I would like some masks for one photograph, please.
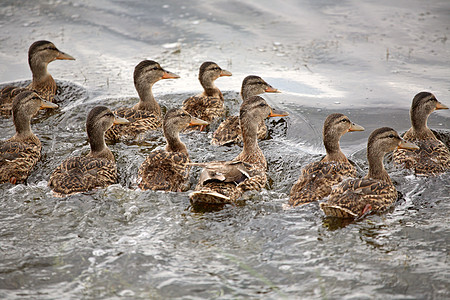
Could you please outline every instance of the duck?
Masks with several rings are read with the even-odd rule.
[[[240,108],[240,121],[243,137],[243,148],[240,154],[230,161],[217,161],[205,163],[191,163],[191,165],[203,167],[197,184],[194,191],[189,195],[192,205],[196,205],[207,204],[205,205],[234,203],[245,191],[252,190],[259,190],[264,187],[267,181],[267,163],[264,155],[258,144],[257,133],[260,122],[268,117],[287,116],[288,112],[273,110],[261,96],[254,96],[244,100]]]
[[[114,114],[120,117],[125,118],[131,123],[110,127],[105,134],[105,139],[109,141],[117,141],[121,139],[132,140],[138,139],[141,135],[150,130],[159,129],[162,125],[162,119],[160,106],[153,96],[152,88],[155,83],[162,79],[174,79],[181,78],[176,74],[162,68],[159,63],[152,60],[143,60],[135,67],[134,74],[134,84],[139,96],[139,102],[130,108],[124,107],[115,110]]]
[[[0,110],[3,116],[11,114],[12,101],[15,96],[25,89],[32,90],[39,94],[46,101],[53,102],[57,89],[57,85],[55,81],[48,71],[47,67],[49,63],[55,60],[75,60],[75,58],[70,55],[59,50],[52,42],[44,40],[40,40],[35,42],[29,47],[28,56],[28,60],[32,75],[32,82],[25,88],[21,87],[7,86],[0,91]]]
[[[138,171],[138,176],[140,179],[138,186],[143,190],[158,190],[178,192],[186,191],[189,187],[188,183],[189,169],[188,164],[190,160],[186,145],[180,140],[179,135],[180,131],[184,130],[187,126],[200,125],[207,125],[207,122],[194,117],[184,110],[179,108],[173,108],[168,111],[165,116],[163,122],[163,132],[167,142],[165,149],[152,151],[141,165]]]
[[[221,117],[225,114],[224,99],[222,92],[217,88],[214,82],[217,78],[225,76],[232,76],[232,73],[219,67],[215,62],[207,61],[200,66],[198,78],[204,90],[202,93],[185,99],[182,104],[182,108],[195,117],[210,123]],[[196,126],[187,128],[190,130],[204,130],[206,126]]]
[[[126,124],[130,121],[117,116],[108,108],[104,106],[95,106],[88,114],[86,122],[86,129],[90,146],[90,152],[85,156],[70,157],[62,162],[52,173],[48,182],[48,186],[52,189],[55,196],[61,197],[89,191],[95,188],[102,188],[117,182],[117,169],[114,156],[105,143],[104,134],[107,129],[115,124]]]
[[[36,135],[31,131],[31,118],[38,113],[39,109],[53,108],[57,108],[58,105],[45,100],[39,96],[36,92],[29,90],[23,90],[13,99],[12,108],[13,121],[15,128],[15,132],[14,136],[6,140],[0,142],[0,183],[10,182],[11,184],[24,183],[40,158],[42,146],[40,141]]]
[[[220,146],[242,142],[242,135],[239,122],[239,116],[229,116],[220,124],[213,134],[211,142],[212,145]],[[250,97],[264,93],[279,93],[278,89],[274,88],[260,77],[255,75],[250,75],[245,77],[242,83],[241,90],[241,98],[244,100]],[[258,139],[264,139],[267,134],[267,128],[264,121],[258,126]]]
[[[413,169],[416,175],[427,176],[437,175],[445,172],[450,169],[450,152],[446,145],[436,137],[427,125],[427,121],[430,114],[435,110],[448,109],[448,107],[437,100],[435,96],[429,92],[419,92],[413,99],[410,111],[410,116],[412,127],[404,134],[403,138],[418,145],[420,149],[412,150],[414,151],[400,149],[393,151],[393,158],[394,162],[408,169]]]
[[[340,218],[359,219],[372,212],[375,213],[384,211],[388,209],[394,204],[398,197],[397,191],[383,165],[383,160],[385,155],[397,148],[406,149],[418,149],[418,146],[401,138],[397,132],[393,129],[388,127],[383,127],[375,130],[371,133],[368,139],[367,150],[367,156],[369,168],[368,173],[365,177],[357,179],[349,179],[345,180],[332,190],[328,198],[325,202],[320,203],[320,207],[324,213],[328,216]]]
[[[295,184],[291,187],[289,202],[290,206],[296,206],[311,202],[316,201],[328,196],[332,192],[332,187],[348,177],[353,178],[357,176],[356,168],[352,165],[341,150],[339,142],[341,137],[347,132],[360,131],[364,131],[363,127],[353,122],[346,116],[340,113],[333,113],[326,117],[323,128],[323,141],[326,151],[326,155],[320,160],[309,164],[303,168],[302,173]]]

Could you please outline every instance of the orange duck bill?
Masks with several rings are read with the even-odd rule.
[[[224,76],[232,76],[232,73],[226,70],[221,70],[221,72],[219,76],[221,77]]]
[[[193,117],[191,117],[191,122],[190,120],[189,126],[204,125],[208,125],[209,123],[203,120]]]
[[[403,149],[416,150],[421,149],[418,146],[413,143],[406,141],[402,139],[398,146],[398,149]]]
[[[363,131],[365,130],[364,127],[361,126],[355,123],[351,123],[350,128],[348,130],[349,132],[356,131]]]
[[[75,60],[75,58],[68,54],[61,51],[59,51],[58,56],[55,58],[58,60]]]
[[[180,78],[180,76],[174,73],[164,70],[164,75],[163,73],[162,79],[175,79]]]
[[[436,110],[443,109],[449,109],[449,107],[445,105],[440,102],[437,102],[436,106]]]
[[[275,109],[271,109],[271,113],[267,116],[270,117],[281,117],[288,116],[289,114],[288,112],[280,110]]]
[[[267,87],[265,90],[265,92],[270,93],[280,93],[280,91],[278,89],[274,88],[271,86]]]

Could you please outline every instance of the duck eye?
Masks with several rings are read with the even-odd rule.
[[[387,137],[391,138],[395,138],[395,135],[391,134]]]
[[[340,121],[344,123],[345,122],[349,122],[349,120],[347,119],[343,119]]]
[[[259,106],[264,107],[267,105],[264,103],[260,103]]]
[[[186,113],[181,113],[182,118],[183,117],[187,116]]]

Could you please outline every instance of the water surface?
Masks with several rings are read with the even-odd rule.
[[[410,125],[408,113],[413,95],[422,90],[432,91],[444,104],[450,105],[448,78],[450,4],[446,1],[311,1],[182,1],[154,2],[101,0],[97,1],[2,1],[0,15],[0,84],[24,84],[31,76],[27,63],[27,48],[37,39],[50,39],[60,49],[76,57],[77,61],[55,61],[48,68],[60,85],[60,109],[38,116],[31,126],[43,144],[43,157],[25,185],[0,184],[0,297],[7,299],[162,299],[170,298],[264,299],[442,299],[450,297],[450,273],[448,269],[450,174],[430,178],[418,177],[395,167],[387,158],[386,166],[403,197],[390,212],[348,224],[324,217],[316,202],[294,209],[284,209],[290,188],[297,179],[303,166],[325,154],[320,140],[323,121],[329,113],[342,112],[367,130],[348,134],[341,139],[342,149],[357,166],[361,177],[367,170],[365,147],[369,133],[380,126],[390,126],[403,133]],[[132,78],[134,66],[144,59],[153,59],[182,78],[157,82],[152,90],[163,109],[178,107],[185,98],[200,91],[197,75],[199,64],[210,59],[233,73],[232,77],[218,79],[216,83],[223,91],[230,115],[238,112],[240,101],[239,92],[242,79],[249,74],[259,75],[283,93],[263,95],[271,105],[290,112],[289,118],[269,120],[270,138],[260,143],[269,164],[269,183],[263,191],[246,195],[242,203],[212,212],[197,212],[190,206],[187,193],[144,192],[136,189],[137,169],[150,151],[164,147],[165,142],[160,132],[152,133],[141,143],[118,143],[109,145],[116,157],[120,176],[119,183],[102,190],[56,199],[47,186],[48,175],[67,157],[89,152],[84,125],[88,110],[99,104],[114,108],[133,105],[137,100]],[[211,133],[190,133],[182,136],[194,161],[234,158],[239,152],[240,146],[214,147],[209,144]],[[446,132],[450,124],[450,111],[439,111],[430,115],[429,126]],[[10,119],[0,119],[0,139],[6,139],[15,133]],[[193,189],[199,172],[194,169],[190,178]]]

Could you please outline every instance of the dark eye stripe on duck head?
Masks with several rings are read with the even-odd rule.
[[[140,76],[141,76],[149,71],[151,71],[162,70],[162,69],[158,63],[152,60],[143,60],[145,61],[141,61],[138,65],[136,65],[134,72],[134,81],[136,82]]]

